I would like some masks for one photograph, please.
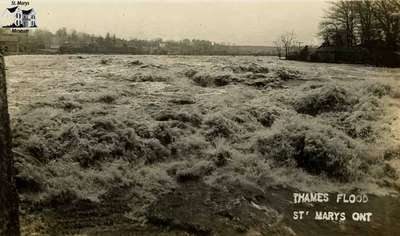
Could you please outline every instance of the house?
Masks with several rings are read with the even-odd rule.
[[[7,8],[3,13],[1,16],[1,24],[3,28],[36,28],[37,26],[36,12],[33,8],[28,10],[24,10],[19,7],[20,6],[14,6],[16,7]]]
[[[37,27],[36,22],[36,13],[34,9],[32,8],[33,9],[26,10],[22,10],[22,21],[23,27],[28,28],[35,28]]]

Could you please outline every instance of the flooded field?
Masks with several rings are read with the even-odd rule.
[[[338,235],[399,235],[399,222],[395,221],[400,212],[398,196],[400,184],[400,70],[356,65],[319,64],[285,61],[272,57],[228,57],[84,55],[36,56],[11,56],[6,58],[9,99],[14,139],[14,151],[18,173],[17,185],[21,198],[22,225],[24,235],[59,235],[70,234],[93,235]],[[349,221],[341,222],[293,221],[291,213],[298,209],[318,209],[344,211],[370,211],[375,215],[370,223]],[[293,205],[292,192],[352,193],[368,194],[370,201],[363,205],[315,204]]]

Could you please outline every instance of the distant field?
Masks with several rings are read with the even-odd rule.
[[[77,233],[110,232],[139,232],[138,235],[183,235],[183,231],[195,234],[243,235],[247,232],[269,235],[274,232],[280,235],[325,235],[323,230],[333,230],[314,226],[304,233],[303,225],[291,222],[286,214],[291,208],[289,203],[292,191],[339,192],[355,191],[381,196],[373,201],[387,201],[396,214],[400,212],[400,205],[386,197],[390,194],[397,194],[400,188],[400,70],[351,65],[320,64],[282,61],[274,57],[205,57],[183,56],[97,56],[91,55],[33,56],[10,56],[6,58],[11,118],[14,137],[14,149],[18,173],[17,184],[21,195],[23,231],[26,235],[60,232]],[[397,223],[385,221],[370,225],[366,232],[375,235],[398,232]],[[347,225],[349,232],[358,226]],[[379,206],[376,214],[385,214]]]
[[[277,56],[276,48],[272,46],[228,46],[232,52],[236,53],[239,55],[275,55]]]

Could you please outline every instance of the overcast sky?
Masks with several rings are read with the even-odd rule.
[[[230,0],[163,0],[70,0],[31,0],[30,7],[36,8],[39,28],[54,31],[62,27],[94,34],[104,35],[108,32],[127,39],[137,38],[146,39],[159,38],[170,39],[196,38],[241,45],[272,45],[272,41],[281,33],[285,31],[294,31],[301,42],[308,43],[316,43],[319,22],[327,5],[326,0],[250,0],[244,1]]]

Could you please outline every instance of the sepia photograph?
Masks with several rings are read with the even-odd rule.
[[[400,229],[400,0],[78,0],[5,0],[0,2],[0,236],[332,236],[399,236]]]

